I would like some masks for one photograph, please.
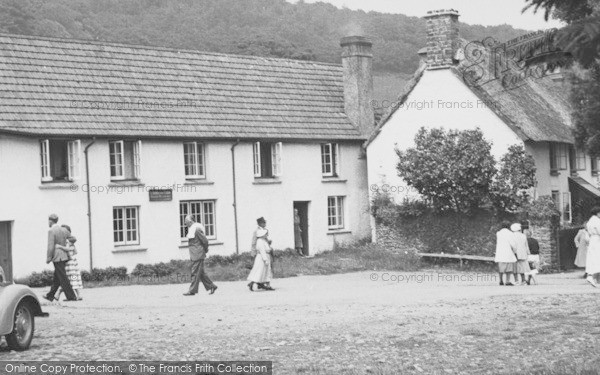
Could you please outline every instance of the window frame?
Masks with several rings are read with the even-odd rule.
[[[206,179],[206,147],[205,143],[201,142],[193,141],[183,143],[184,153],[184,168],[185,178],[189,180],[200,179]],[[188,166],[198,173],[188,174]],[[188,146],[193,146],[193,150],[190,154],[187,149]],[[190,159],[187,157],[193,158],[193,164],[189,164]]]
[[[586,169],[586,156],[584,152],[580,149],[570,144],[569,149],[569,165],[572,172],[583,171]]]
[[[185,217],[189,214],[193,215],[196,222],[202,224],[205,228],[205,234],[208,240],[216,240],[217,238],[216,204],[216,199],[206,199],[204,200],[183,200],[179,201],[179,212],[180,220],[179,233],[182,241],[187,241],[185,226]],[[191,214],[191,204],[198,204],[200,208],[200,212]],[[212,206],[212,211],[209,213],[206,212],[206,205]],[[212,216],[210,223],[207,223],[207,214]],[[186,212],[181,211],[184,204],[187,208]],[[201,217],[201,221],[197,219]],[[213,233],[209,233],[210,230]]]
[[[73,181],[80,178],[81,160],[81,140],[57,139],[44,139],[40,141],[40,154],[41,158],[40,162],[41,170],[41,182],[56,182]],[[67,175],[65,180],[61,179],[57,180],[55,176],[52,176],[52,142],[58,141],[65,142],[67,148],[64,150],[66,157],[66,169]]]
[[[555,142],[550,142],[550,166],[551,172],[557,172],[561,170],[566,170],[569,166],[569,152],[567,144],[563,143]]]
[[[283,172],[283,165],[282,160],[283,146],[282,142],[262,142],[258,141],[253,143],[253,173],[255,178],[278,178],[282,176]],[[265,166],[262,162],[263,157],[266,161],[270,162],[270,170],[264,170],[269,166]],[[269,151],[269,155],[264,153]]]
[[[140,236],[141,232],[140,227],[140,206],[113,206],[113,242],[114,246],[118,247],[123,246],[131,246],[140,245]],[[127,228],[127,222],[129,219],[127,215],[128,210],[133,210],[135,213],[135,217],[133,218],[135,225],[135,229],[131,230]],[[118,232],[122,232],[123,241],[117,241],[116,236]],[[135,234],[135,240],[128,240],[128,235],[130,231]],[[120,230],[115,228],[115,222],[120,221],[121,226]],[[117,218],[115,216],[115,212],[121,211],[121,217]]]
[[[598,158],[593,156],[590,156],[591,175],[593,176],[597,176],[599,175],[598,164]]]
[[[109,142],[109,161],[110,177],[111,181],[141,180],[141,160],[142,140],[113,140]],[[127,165],[126,160],[126,153],[125,142],[132,144],[131,153],[132,163],[130,167],[133,176],[129,178],[126,174],[126,169]],[[119,145],[120,151],[115,148],[116,145]],[[120,174],[115,173],[120,169]],[[115,174],[112,173],[114,168]]]
[[[322,143],[321,146],[321,171],[323,177],[339,177],[339,143]],[[329,161],[325,160],[327,155],[329,155]],[[330,172],[326,171],[327,167],[330,167]],[[329,152],[326,152],[326,148],[329,148]]]
[[[327,218],[328,228],[330,231],[341,230],[345,229],[346,222],[345,217],[345,196],[327,196]],[[332,207],[334,211],[332,214]],[[331,203],[333,200],[333,206]]]

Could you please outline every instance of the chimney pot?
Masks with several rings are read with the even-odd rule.
[[[459,12],[453,9],[444,9],[438,10],[428,11],[425,17],[427,30],[427,63],[428,69],[436,69],[448,67],[454,65],[454,57],[458,49],[458,22]]]
[[[360,131],[362,135],[367,136],[371,133],[374,127],[374,111],[372,103],[373,97],[372,54],[372,41],[368,37],[360,36],[346,36],[341,39],[340,44],[342,48],[343,81],[344,93],[344,102],[345,112],[349,119]]]

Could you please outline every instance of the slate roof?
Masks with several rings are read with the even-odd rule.
[[[476,64],[464,58],[455,66],[449,69],[477,96],[519,136],[525,141],[542,141],[574,143],[571,114],[573,109],[569,102],[567,85],[559,80],[555,80],[556,76],[549,75],[542,78],[532,77],[513,85],[503,86],[501,79],[493,79],[489,62],[489,50],[478,49],[483,53],[479,56],[483,63]],[[401,92],[397,100],[399,104],[389,109],[380,121],[366,143],[366,146],[379,134],[380,130],[408,97],[419,81],[426,68],[424,64],[415,72],[413,77]],[[477,83],[472,83],[470,74],[476,74],[482,77]],[[524,72],[513,69],[510,73],[517,75]],[[462,48],[468,45],[468,41],[460,40]]]
[[[23,134],[57,136],[91,136],[156,137],[233,139],[302,139],[365,140],[344,114],[343,74],[341,65],[293,60],[222,54],[76,40],[0,34],[0,131]]]

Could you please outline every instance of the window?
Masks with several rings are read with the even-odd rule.
[[[592,176],[598,176],[598,158],[592,156],[591,159],[591,172]]]
[[[571,171],[578,171],[586,169],[586,158],[585,154],[582,150],[572,146],[569,147],[570,167]]]
[[[339,159],[339,149],[338,144],[330,143],[321,144],[321,153],[322,171],[322,175],[326,177],[334,177],[338,176],[339,171],[339,167],[338,163]]]
[[[204,144],[196,142],[188,142],[184,144],[184,158],[185,174],[186,178],[190,179],[194,179],[205,178],[205,159]]]
[[[135,180],[141,178],[141,141],[113,141],[109,142],[110,165],[111,179],[114,180]]]
[[[556,190],[553,190],[551,193],[552,200],[554,201],[556,208],[559,211],[561,211],[560,196],[560,192]]]
[[[567,164],[568,154],[567,145],[563,143],[550,143],[550,168],[552,172],[560,170],[567,170]]]
[[[253,146],[254,172],[255,177],[269,178],[282,176],[282,163],[281,161],[282,147],[282,142],[273,143],[259,142],[255,142]]]
[[[113,207],[113,233],[115,245],[139,245],[139,230],[138,207],[131,206],[133,207]]]
[[[571,193],[569,192],[564,192],[562,195],[563,200],[562,201],[562,217],[564,222],[571,222],[572,213],[571,208]]]
[[[187,228],[185,224],[185,217],[188,215],[192,215],[195,221],[204,225],[207,238],[210,239],[216,239],[215,202],[216,201],[209,200],[205,201],[180,201],[180,237],[185,238],[187,234]]]
[[[344,229],[344,196],[334,196],[332,197],[328,197],[328,229]]]
[[[67,140],[44,140],[40,142],[41,152],[41,173],[43,182],[60,181],[70,181],[80,177],[80,164],[81,144],[80,140],[69,141]]]

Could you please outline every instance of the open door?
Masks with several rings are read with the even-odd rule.
[[[5,278],[4,282],[12,281],[13,271],[12,267],[11,230],[11,222],[4,221],[0,223],[0,266],[3,269]]]
[[[308,214],[309,210],[309,201],[294,201],[293,206],[294,210],[298,210],[298,214],[300,218],[300,224],[299,226],[301,231],[300,236],[302,240],[303,248],[303,254],[307,257],[310,253],[309,238],[309,218]],[[294,235],[297,236],[297,231],[296,224],[294,224]]]

